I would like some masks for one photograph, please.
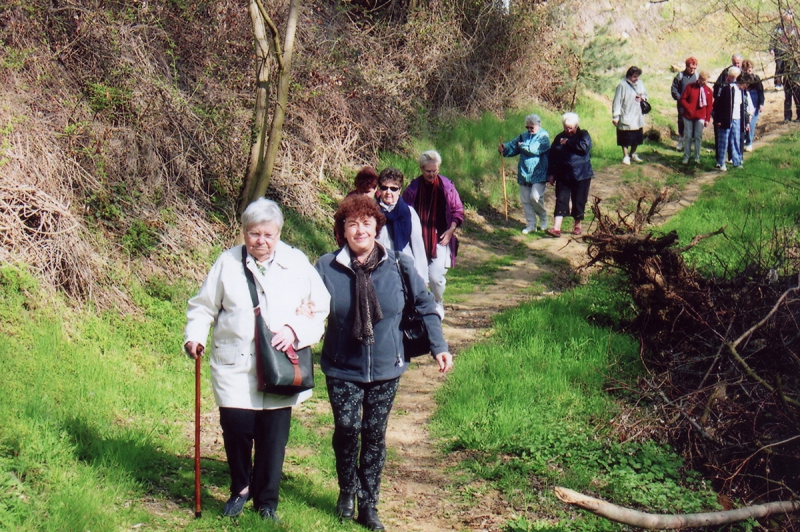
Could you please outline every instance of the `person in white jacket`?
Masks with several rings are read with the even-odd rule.
[[[262,198],[250,204],[241,216],[247,257],[243,259],[242,246],[237,246],[222,253],[213,265],[198,293],[188,303],[184,348],[193,360],[204,354],[209,331],[213,327],[209,360],[213,390],[218,407],[231,480],[231,495],[224,508],[223,515],[233,517],[242,513],[245,503],[252,498],[254,508],[265,519],[277,522],[278,492],[293,407],[311,396],[311,390],[290,396],[274,395],[259,391],[254,337],[255,315],[244,267],[251,271],[255,279],[261,314],[273,335],[272,345],[283,352],[291,346],[297,349],[316,344],[321,338],[330,306],[330,296],[319,275],[303,253],[280,240],[284,217],[275,202]]]
[[[378,184],[378,198],[380,210],[387,220],[379,235],[377,240],[388,249],[399,251],[413,258],[415,269],[427,285],[428,281],[428,263],[423,240],[420,219],[416,211],[401,198],[401,193],[404,183],[404,176],[400,170],[389,166],[380,172]]]
[[[639,67],[631,66],[626,73],[625,79],[621,80],[616,89],[612,105],[612,122],[617,130],[617,145],[622,148],[623,156],[622,163],[628,165],[632,162],[642,162],[641,158],[636,154],[637,147],[643,143],[643,130],[645,122],[640,103],[648,98],[646,90],[640,78],[642,71]]]

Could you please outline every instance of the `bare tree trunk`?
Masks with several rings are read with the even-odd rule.
[[[268,62],[270,50],[270,45],[267,39],[266,25],[255,0],[251,0],[248,9],[252,20],[256,58],[256,95],[249,161],[242,189],[239,198],[239,215],[243,212],[252,197],[256,182],[263,166],[264,145],[267,129],[269,85],[269,73]]]
[[[291,66],[299,9],[299,0],[290,0],[290,5],[282,52],[278,30],[260,0],[251,0],[251,17],[255,8],[259,17],[254,17],[254,33],[258,42],[256,18],[260,19],[261,27],[269,30],[272,38],[272,50],[278,66],[278,83],[276,101],[268,134],[266,135],[268,78],[264,84],[264,98],[263,115],[258,122],[258,99],[256,106],[256,135],[251,151],[251,160],[248,166],[248,179],[252,170],[255,178],[247,180],[241,196],[240,214],[248,204],[259,197],[264,196],[268,188],[279,146],[281,142],[291,76]],[[257,97],[261,98],[261,72],[259,78],[259,90]],[[265,71],[266,61],[260,63],[261,69]],[[257,153],[257,160],[253,161],[253,153]],[[261,48],[261,42],[256,47]],[[266,149],[263,147],[266,140]]]
[[[761,518],[777,513],[790,513],[800,510],[800,501],[783,501],[741,508],[735,510],[679,515],[661,515],[642,512],[618,506],[577,492],[563,487],[554,488],[556,496],[564,502],[577,505],[607,519],[633,526],[648,529],[669,529],[690,528],[719,525],[741,521],[751,518]]]

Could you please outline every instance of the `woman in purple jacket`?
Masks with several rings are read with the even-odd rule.
[[[456,228],[462,224],[464,219],[463,205],[454,184],[446,177],[439,174],[439,170],[442,160],[438,152],[431,150],[420,154],[419,165],[422,174],[412,181],[404,192],[402,198],[406,203],[414,208],[420,218],[428,265],[429,287],[434,297],[439,315],[444,318],[443,296],[446,282],[445,276],[448,268],[454,266],[458,248],[458,243],[455,233]]]

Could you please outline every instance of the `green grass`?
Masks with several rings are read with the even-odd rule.
[[[686,255],[687,260],[708,274],[719,275],[741,271],[746,265],[756,263],[768,268],[775,268],[780,274],[786,274],[790,265],[789,255],[798,242],[798,224],[800,220],[800,175],[794,163],[800,155],[798,144],[800,134],[792,133],[747,155],[744,169],[727,172],[691,206],[666,223],[662,231],[677,230],[683,243],[687,243],[696,235],[709,233],[724,227],[726,236],[718,236],[704,241]]]
[[[606,392],[609,386],[633,381],[641,371],[637,341],[618,331],[621,324],[631,317],[622,281],[612,276],[594,277],[589,284],[558,297],[534,302],[499,315],[492,339],[473,346],[459,356],[455,372],[436,396],[441,405],[435,417],[434,428],[448,450],[465,450],[470,452],[464,467],[503,492],[516,508],[529,508],[531,515],[552,514],[556,522],[549,530],[622,530],[621,526],[584,514],[572,514],[553,498],[552,487],[559,485],[605,497],[615,503],[658,511],[699,511],[717,507],[715,495],[702,482],[697,473],[685,470],[681,459],[666,446],[647,441],[619,443],[611,426],[625,396],[615,397]],[[508,524],[509,530],[539,530],[524,515]]]
[[[70,308],[57,296],[40,291],[32,276],[23,270],[6,265],[0,268],[0,335],[0,364],[5,372],[0,404],[0,530],[72,530],[115,531],[136,525],[157,530],[219,530],[228,527],[218,518],[227,497],[229,479],[224,457],[203,449],[203,518],[193,520],[193,453],[188,433],[193,419],[194,365],[180,351],[186,299],[195,289],[179,282],[169,284],[163,279],[151,279],[131,291],[142,314],[135,317]],[[330,439],[332,420],[330,414],[295,416],[281,487],[281,514],[288,526],[282,530],[352,530],[354,526],[340,525],[333,515],[337,490]],[[235,524],[242,530],[270,529],[249,509]],[[203,412],[214,410],[207,364],[203,364]],[[324,377],[319,373],[315,396],[301,410],[327,400]]]
[[[0,404],[0,414],[5,422],[0,427],[0,482],[12,488],[0,495],[0,528],[27,530],[109,530],[147,515],[140,504],[124,505],[126,498],[146,495],[148,483],[157,482],[165,470],[176,469],[186,460],[177,457],[185,445],[177,416],[187,411],[183,390],[190,386],[189,374],[179,357],[153,356],[152,351],[165,353],[165,341],[176,347],[181,343],[176,336],[170,342],[159,335],[163,330],[173,328],[179,335],[182,313],[177,308],[169,314],[154,301],[142,301],[145,312],[159,316],[145,328],[134,322],[123,323],[117,316],[79,312],[75,315],[51,296],[40,292],[26,272],[6,265],[0,271],[0,290],[4,301],[1,325],[5,341],[0,344],[0,363],[4,369],[6,383]]]

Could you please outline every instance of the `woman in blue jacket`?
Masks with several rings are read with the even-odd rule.
[[[441,322],[434,300],[414,267],[413,258],[386,249],[375,239],[386,221],[376,202],[364,196],[350,196],[343,201],[334,217],[334,223],[347,242],[340,250],[326,254],[319,259],[316,268],[332,297],[321,357],[321,368],[325,375],[334,421],[333,445],[340,491],[336,510],[341,519],[353,519],[357,498],[358,522],[370,530],[385,530],[377,515],[380,482],[386,454],[385,437],[388,420],[401,375],[406,369],[400,323],[405,300],[401,272],[410,286],[410,294],[428,329],[431,351],[442,373],[452,369],[452,359],[442,333]]]
[[[541,118],[534,113],[526,117],[526,131],[507,143],[499,143],[498,150],[504,157],[513,157],[519,155],[517,178],[520,190],[520,199],[526,219],[526,226],[522,234],[527,234],[540,228],[545,231],[548,227],[548,217],[544,205],[545,201],[544,197],[547,179],[547,152],[550,147],[550,141],[548,131],[541,129]]]

